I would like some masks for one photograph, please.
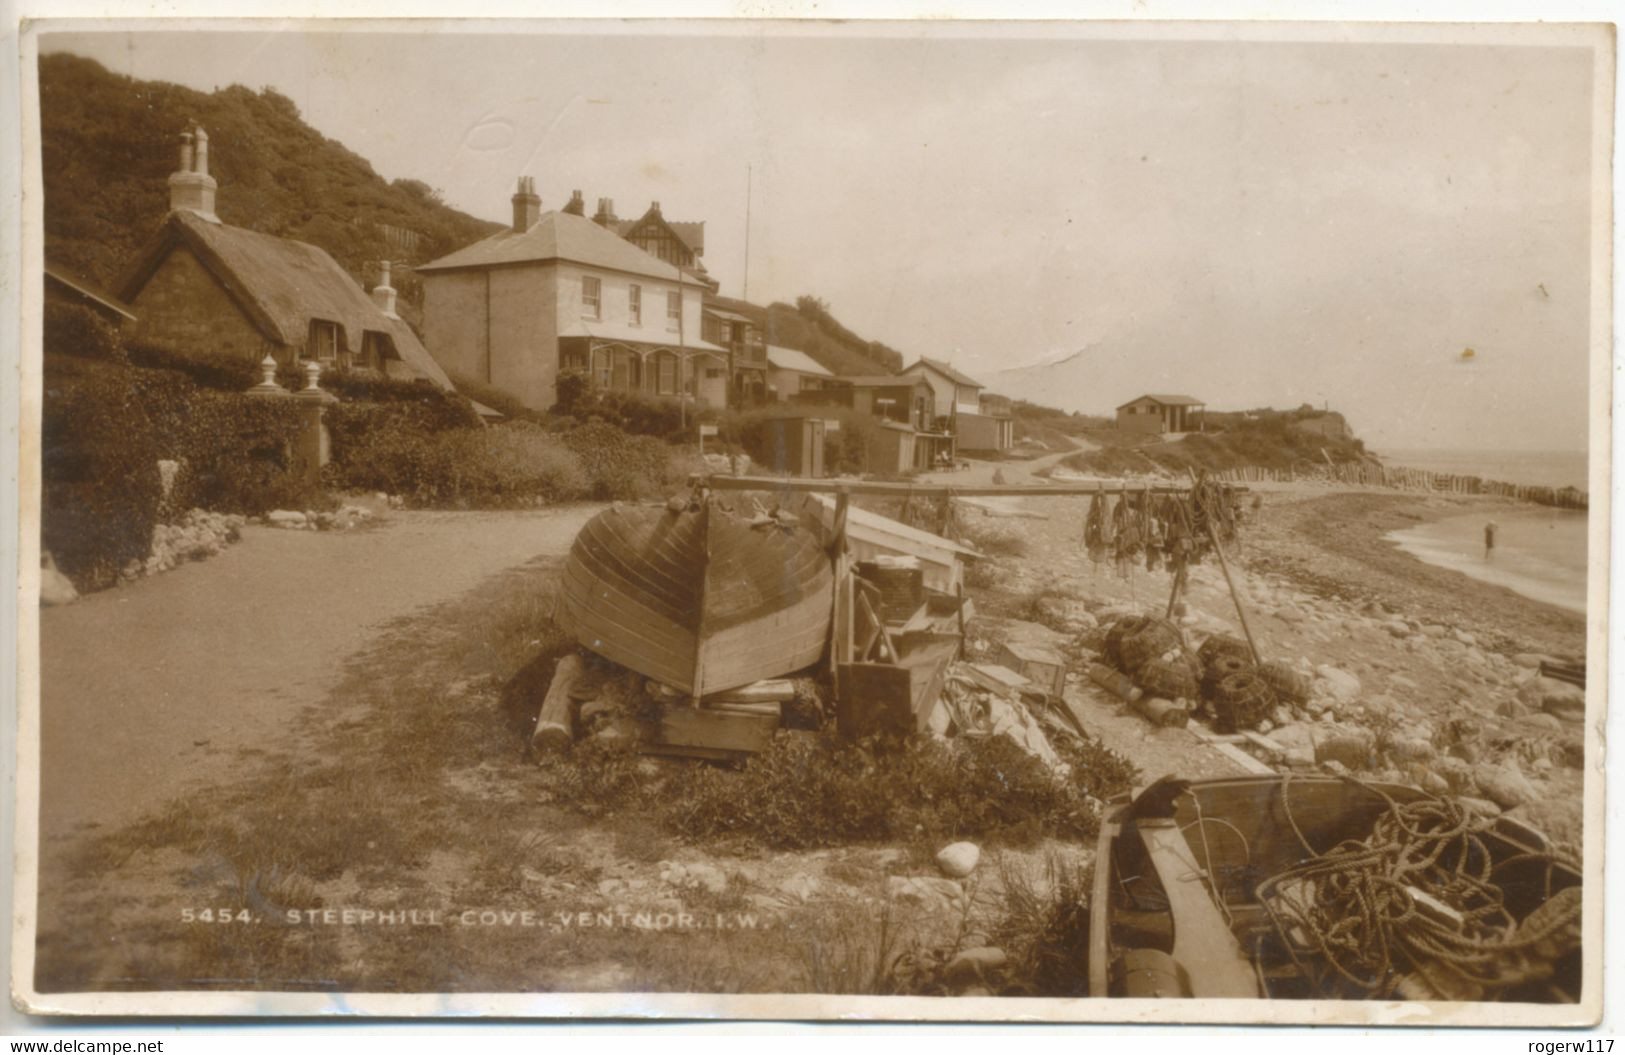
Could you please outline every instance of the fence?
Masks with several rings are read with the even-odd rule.
[[[1588,493],[1573,487],[1554,488],[1547,486],[1517,484],[1472,476],[1361,462],[1329,466],[1304,464],[1290,469],[1248,467],[1212,472],[1211,477],[1228,482],[1270,482],[1321,481],[1436,493],[1502,496],[1553,507],[1586,510],[1589,503]]]

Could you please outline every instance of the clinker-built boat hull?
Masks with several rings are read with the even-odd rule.
[[[738,516],[707,502],[676,512],[666,506],[615,506],[591,520],[578,535],[563,571],[563,620],[583,647],[681,692],[699,697],[798,670],[817,662],[827,645],[832,607],[833,575],[819,522],[807,514],[788,524]]]

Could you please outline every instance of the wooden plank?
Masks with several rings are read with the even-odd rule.
[[[782,704],[778,702],[750,703],[720,703],[706,702],[701,704],[704,710],[726,713],[767,716],[777,719],[782,715]]]
[[[1286,755],[1286,747],[1265,734],[1252,730],[1243,730],[1240,735],[1249,742],[1278,757]]]
[[[1174,946],[1171,955],[1186,966],[1193,996],[1200,998],[1256,998],[1260,995],[1254,969],[1220,911],[1201,869],[1192,865],[1199,861],[1174,820],[1140,820],[1137,827],[1165,892],[1173,920]]]
[[[748,752],[708,748],[695,745],[674,745],[651,742],[643,742],[638,745],[638,751],[643,754],[665,756],[696,758],[708,760],[733,762],[742,761],[750,757]]]
[[[1276,772],[1272,767],[1260,761],[1233,743],[1225,742],[1217,742],[1210,745],[1218,752],[1248,772],[1255,775],[1275,776]]]
[[[767,679],[707,697],[705,703],[756,703],[779,702],[795,699],[795,684],[787,679]]]
[[[779,723],[777,717],[722,712],[676,705],[666,705],[661,710],[655,743],[671,746],[689,746],[731,751],[754,752],[764,749],[770,742]]]
[[[1190,489],[1189,485],[1125,485],[1121,480],[1100,478],[1079,479],[1045,485],[946,485],[751,476],[699,476],[691,477],[691,484],[707,487],[715,491],[731,490],[800,493],[832,493],[845,488],[850,494],[901,497],[939,498],[950,495],[961,498],[998,496],[1047,497],[1091,496],[1098,493],[1117,494],[1123,493],[1186,494]],[[1234,491],[1247,491],[1245,487],[1232,485]]]
[[[1218,733],[1202,725],[1198,724],[1189,727],[1191,733],[1204,742],[1212,744],[1234,744],[1242,742],[1246,739],[1241,733],[1227,734]]]
[[[1075,697],[1071,697],[1064,694],[1058,699],[1063,711],[1080,734],[1088,735],[1088,729],[1084,711],[1079,701]]]
[[[1013,696],[1029,686],[1029,678],[998,664],[977,663],[965,665],[964,670],[969,677],[984,688],[997,693]]]

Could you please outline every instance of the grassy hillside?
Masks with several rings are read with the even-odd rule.
[[[112,73],[94,61],[67,54],[44,56],[39,63],[46,258],[108,287],[168,210],[167,176],[176,168],[177,135],[189,126],[202,125],[210,136],[210,171],[218,181],[217,212],[224,222],[320,245],[366,287],[374,282],[376,264],[381,258],[417,264],[488,234],[496,227],[443,205],[429,186],[414,180],[384,181],[363,158],[305,124],[292,101],[270,89],[257,92],[236,84],[209,94],[163,82],[138,80]],[[394,280],[410,310],[420,303],[418,281],[407,271]],[[399,239],[391,245],[385,226],[416,233],[410,250]]]
[[[894,374],[905,365],[901,353],[880,342],[866,341],[848,329],[831,315],[827,305],[816,298],[803,295],[794,306],[779,301],[764,307],[741,300],[722,297],[714,298],[720,307],[752,319],[769,344],[803,351],[837,375]]]
[[[1253,466],[1280,469],[1326,464],[1326,458],[1339,465],[1368,459],[1362,440],[1329,438],[1295,428],[1293,414],[1265,410],[1243,415],[1211,415],[1205,434],[1189,434],[1176,442],[1158,442],[1108,429],[1092,430],[1085,434],[1087,439],[1102,445],[1101,449],[1075,454],[1064,460],[1067,466],[1081,471],[1099,473],[1147,473],[1161,470],[1180,474],[1191,469],[1226,469]]]

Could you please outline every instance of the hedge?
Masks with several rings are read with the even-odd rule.
[[[42,480],[41,543],[78,588],[88,591],[113,585],[126,562],[146,558],[158,517],[161,489],[153,430],[127,370],[118,364],[56,355],[46,360],[42,417]]]

